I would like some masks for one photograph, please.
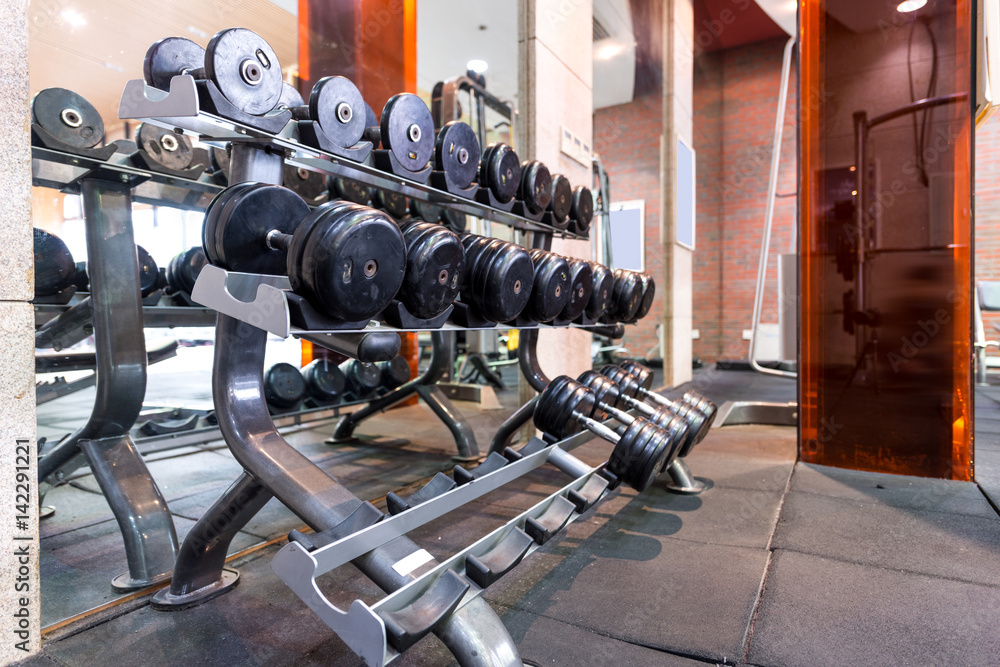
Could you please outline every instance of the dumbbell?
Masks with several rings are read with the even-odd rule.
[[[444,210],[442,207],[423,200],[411,199],[409,203],[410,212],[412,216],[429,223],[437,223],[442,217]]]
[[[529,252],[534,266],[534,279],[530,298],[526,310],[527,317],[538,322],[551,322],[564,310],[570,298],[570,273],[569,264],[566,258],[546,250],[534,249]]]
[[[306,385],[302,374],[299,369],[288,363],[275,363],[264,375],[263,382],[265,401],[273,413],[286,412],[297,408],[306,394]]]
[[[430,111],[419,97],[410,93],[401,93],[390,98],[384,106],[379,125],[382,149],[388,151],[403,168],[411,172],[419,172],[428,165],[435,148],[434,122]]]
[[[695,391],[688,391],[683,395],[681,400],[698,408],[706,416],[710,427],[717,414],[717,406],[707,398]],[[647,390],[651,389],[653,381],[653,373],[649,368],[633,360],[627,360],[618,365],[635,377],[641,387]],[[662,398],[658,393],[652,395]]]
[[[384,309],[402,285],[406,263],[405,242],[396,224],[383,213],[367,207],[340,201],[324,203],[312,211],[303,199],[286,188],[258,183],[242,183],[225,189],[208,205],[203,230],[203,247],[210,263],[230,271],[288,276],[293,290],[331,317],[346,321],[358,321],[371,318]]]
[[[231,144],[227,144],[227,148],[212,147],[209,153],[210,174],[215,182],[223,186],[227,185],[229,181],[231,157],[228,148]]]
[[[72,91],[61,88],[47,88],[36,94],[31,103],[31,111],[32,121],[57,140],[74,148],[85,149],[98,147],[103,141],[105,134],[103,121],[97,109],[83,97]]]
[[[461,238],[466,254],[466,267],[461,289],[462,301],[474,309],[484,319],[496,322],[508,322],[516,318],[526,306],[532,294],[534,275],[534,267],[528,252],[521,246],[498,239],[467,234]]]
[[[644,273],[639,275],[642,291],[642,295],[640,300],[640,304],[635,315],[635,319],[642,319],[648,314],[652,306],[655,296],[655,280],[649,275]]]
[[[75,264],[76,269],[71,284],[76,287],[78,292],[89,292],[90,288],[89,281],[89,277],[87,263],[82,261]]]
[[[589,262],[592,272],[593,288],[584,312],[589,319],[596,320],[603,318],[607,313],[611,305],[615,280],[612,272],[607,266],[594,262]]]
[[[330,191],[333,196],[350,202],[367,206],[371,200],[372,190],[366,185],[356,180],[340,177],[332,177],[329,179]]]
[[[340,368],[345,378],[345,396],[355,400],[365,399],[375,393],[381,383],[381,370],[374,364],[361,362],[354,359],[350,359],[341,364]]]
[[[404,222],[400,224],[406,246],[406,267],[402,285],[397,296],[412,316],[422,319],[431,319],[444,312],[458,296],[466,266],[465,251],[459,236],[440,225],[414,220]]]
[[[665,465],[669,464],[688,444],[696,435],[687,420],[675,413],[672,409],[662,406],[654,407],[623,392],[616,382],[594,370],[587,370],[578,377],[577,381],[591,389],[595,394],[599,405],[606,404],[622,410],[631,409],[638,411],[642,417],[671,433],[675,446],[666,460]]]
[[[392,191],[379,189],[375,191],[375,196],[372,201],[377,207],[385,211],[392,217],[398,221],[406,216],[409,211],[410,205],[409,199],[403,195]]]
[[[620,366],[606,365],[597,372],[616,383],[623,394],[647,402],[651,402],[670,410],[687,421],[690,427],[691,435],[678,456],[686,456],[694,446],[701,442],[707,434],[714,420],[716,412],[715,406],[701,397],[692,394],[691,401],[683,400],[670,400],[641,386],[640,379]],[[704,412],[703,408],[709,412]]]
[[[393,359],[386,361],[376,362],[376,366],[380,374],[380,388],[386,390],[392,390],[401,386],[410,380],[412,376],[409,364],[403,356],[397,355]]]
[[[615,445],[607,465],[608,470],[630,486],[640,492],[648,488],[662,469],[666,460],[675,448],[674,435],[644,419],[633,417],[610,406],[598,403],[596,396],[590,389],[566,376],[559,376],[551,381],[539,396],[533,415],[535,426],[549,435],[562,439],[585,429]],[[596,420],[592,416],[597,408],[625,424],[620,433]]]
[[[547,209],[551,212],[555,227],[559,229],[567,229],[573,201],[573,189],[568,179],[564,176],[560,174],[554,174],[551,178],[551,198]]]
[[[643,288],[639,273],[623,269],[615,269],[613,272],[614,282],[611,299],[605,317],[606,321],[628,322],[634,320],[641,304],[643,295]]]
[[[538,214],[546,210],[551,202],[552,198],[552,177],[546,165],[536,159],[522,163],[517,197],[531,213]]]
[[[593,216],[594,208],[593,196],[591,190],[584,186],[577,186],[573,191],[572,202],[571,206],[569,230],[579,235],[584,236],[588,234]]]
[[[167,292],[172,293],[182,293],[190,295],[198,276],[208,261],[202,246],[195,246],[180,253],[169,262],[166,269]]]
[[[140,293],[143,298],[147,297],[161,288],[161,284],[159,270],[155,262],[152,257],[142,246],[136,245],[139,274],[139,283]]]
[[[77,274],[77,266],[68,247],[58,236],[36,227],[33,231],[34,265],[34,297],[45,297],[54,296],[62,292],[72,285]]]
[[[148,49],[143,61],[143,76],[148,85],[163,90],[169,90],[170,81],[174,76],[188,74],[195,78],[212,81],[226,99],[239,110],[250,115],[263,115],[275,108],[283,92],[281,68],[275,53],[268,43],[254,32],[243,28],[230,28],[215,34],[204,49],[194,42],[185,38],[169,37],[156,42]]]
[[[478,175],[480,186],[488,189],[497,201],[505,204],[513,200],[516,195],[521,182],[521,166],[516,152],[508,145],[504,143],[493,143],[483,152]]]
[[[572,321],[582,315],[589,302],[594,288],[593,269],[590,262],[579,259],[569,259],[569,290],[570,296],[565,306],[559,316],[560,319]]]
[[[309,202],[314,202],[321,196],[328,191],[327,178],[324,174],[288,164],[283,166],[282,177],[282,185],[291,190]]]
[[[295,88],[286,83],[282,98],[278,101],[277,106],[287,108],[297,121],[314,123],[333,144],[345,148],[351,148],[361,141],[366,126],[365,103],[360,92],[353,82],[343,76],[328,76],[322,78],[313,85],[307,105]]]
[[[345,393],[346,381],[344,374],[338,365],[326,359],[316,359],[302,369],[302,374],[310,401],[317,405],[329,405],[339,402]]]
[[[442,218],[442,224],[458,234],[462,234],[466,232],[467,226],[467,214],[450,208],[444,208]]]
[[[480,163],[481,147],[475,133],[469,125],[460,121],[450,121],[439,130],[435,141],[434,156],[434,165],[436,170],[445,173],[452,184],[462,190],[469,188],[476,178]]]
[[[134,137],[136,143],[145,153],[149,158],[159,165],[168,169],[180,171],[189,169],[194,162],[194,148],[191,139],[183,134],[147,123],[141,123],[137,129]]]

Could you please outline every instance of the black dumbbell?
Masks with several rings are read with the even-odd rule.
[[[380,387],[384,390],[392,390],[401,386],[410,380],[412,376],[411,370],[408,362],[403,356],[397,355],[392,360],[378,362],[375,364],[379,371],[380,375]]]
[[[318,125],[323,134],[335,145],[346,148],[351,148],[361,141],[366,125],[366,112],[365,103],[360,92],[353,82],[343,76],[326,76],[316,82],[311,91],[308,104],[306,104],[295,88],[286,83],[284,93],[276,105],[289,109],[293,118],[299,121],[310,121]]]
[[[444,208],[442,218],[442,223],[457,234],[462,234],[466,232],[467,226],[467,214],[450,208]]]
[[[345,378],[345,396],[353,400],[361,400],[369,397],[376,392],[381,383],[381,372],[375,364],[361,362],[354,359],[350,359],[341,364],[340,368]]]
[[[227,144],[227,148],[212,147],[209,153],[209,157],[210,175],[215,183],[225,186],[229,183],[230,165],[231,157],[228,148],[231,144]]]
[[[453,184],[460,189],[467,189],[475,181],[480,164],[481,150],[476,134],[468,124],[460,121],[449,121],[438,131],[435,143],[434,156],[435,169],[445,173]]]
[[[516,152],[508,145],[504,143],[493,143],[483,152],[478,175],[480,186],[488,188],[496,200],[501,203],[508,203],[516,196],[521,180],[521,166]]]
[[[706,397],[695,391],[686,391],[681,400],[698,408],[706,416],[709,428],[717,415],[717,406]],[[648,390],[652,388],[653,374],[649,368],[633,360],[627,360],[618,365],[635,377],[642,388]],[[660,397],[657,393],[653,395]]]
[[[56,295],[62,292],[73,284],[77,273],[77,266],[66,244],[57,236],[39,228],[34,228],[33,233],[34,261],[34,297],[47,297]]]
[[[433,116],[422,99],[412,93],[401,93],[390,98],[384,106],[379,125],[382,149],[389,151],[399,164],[405,169],[412,172],[418,172],[427,166],[434,152],[435,142]]]
[[[442,207],[423,200],[410,199],[410,212],[412,216],[426,222],[433,223],[439,222],[443,214],[444,209]]]
[[[387,190],[375,190],[374,204],[379,208],[385,211],[397,221],[403,218],[408,214],[410,206],[409,198],[401,194]]]
[[[577,186],[573,191],[570,218],[569,230],[574,233],[584,236],[588,234],[593,216],[594,208],[593,196],[591,190],[584,186]]]
[[[147,85],[167,91],[173,76],[188,74],[197,79],[211,80],[222,94],[233,106],[247,114],[260,116],[274,109],[283,93],[281,68],[276,55],[268,43],[254,32],[243,28],[230,28],[219,32],[211,39],[205,49],[188,39],[176,37],[165,38],[155,43],[147,50],[143,65],[143,74]]]
[[[75,273],[72,280],[72,285],[75,286],[78,292],[89,292],[90,289],[88,268],[86,262],[77,262]]]
[[[566,177],[560,174],[554,174],[551,178],[551,199],[547,208],[551,212],[556,227],[560,229],[566,229],[568,225],[574,196],[572,185]]]
[[[606,313],[605,319],[609,321],[628,322],[634,320],[642,301],[643,289],[640,274],[624,269],[615,269],[613,273],[614,283],[611,300]]]
[[[648,314],[652,306],[655,296],[655,281],[650,275],[643,273],[639,275],[642,291],[642,295],[640,300],[640,304],[635,315],[635,319],[642,319]]]
[[[32,122],[61,142],[75,148],[86,149],[98,147],[102,142],[105,134],[103,120],[95,107],[84,98],[72,91],[61,88],[47,88],[36,94],[31,103]]]
[[[583,314],[590,300],[594,286],[593,269],[590,262],[579,259],[569,259],[569,290],[570,296],[564,308],[559,316],[560,319],[573,321]]]
[[[710,404],[711,417],[707,415],[698,405],[683,400],[671,400],[642,387],[637,376],[633,375],[620,366],[606,365],[597,372],[616,383],[623,394],[648,402],[652,402],[673,412],[688,422],[691,434],[678,456],[685,456],[690,452],[691,448],[702,441],[709,431],[715,416],[715,406]]]
[[[415,220],[405,222],[400,225],[406,245],[406,269],[402,285],[397,296],[411,315],[421,319],[430,319],[444,312],[456,299],[461,287],[466,265],[464,246],[458,236],[443,226]]]
[[[372,189],[368,186],[356,180],[340,177],[332,177],[329,179],[330,191],[333,196],[351,202],[367,206],[371,199],[372,193]]]
[[[676,446],[672,434],[641,418],[635,418],[610,406],[600,405],[600,410],[608,413],[626,425],[620,433],[591,417],[599,405],[595,394],[588,387],[564,375],[553,379],[538,397],[533,416],[536,427],[551,436],[563,439],[585,429],[615,445],[606,467],[624,482],[640,492],[648,488],[663,468],[666,460]]]
[[[159,270],[151,255],[141,246],[136,246],[139,274],[139,283],[140,293],[143,298],[147,297],[162,287],[161,283]]]
[[[317,308],[332,317],[346,321],[358,321],[370,318],[382,310],[395,295],[402,283],[406,262],[404,239],[396,224],[383,213],[367,207],[345,202],[328,202],[311,211],[303,199],[286,188],[258,183],[242,183],[224,190],[209,204],[203,229],[203,245],[207,258],[212,264],[231,271],[288,276],[293,290],[306,298]]]
[[[632,409],[640,413],[642,417],[671,433],[674,446],[665,463],[665,467],[693,440],[696,434],[690,427],[689,422],[669,408],[663,406],[655,407],[626,394],[616,382],[594,370],[587,370],[578,377],[577,381],[587,386],[594,392],[599,405],[603,403],[622,410]],[[605,415],[598,418],[607,418]]]
[[[299,369],[288,363],[275,363],[264,375],[263,382],[265,400],[269,408],[275,413],[286,412],[297,408],[305,396],[306,392],[306,384]]]
[[[327,178],[324,174],[288,164],[283,166],[282,179],[282,185],[290,189],[308,202],[314,202],[328,191]]]
[[[180,171],[188,169],[194,164],[194,149],[191,139],[181,133],[146,123],[141,123],[135,132],[135,142],[145,153],[152,160],[159,165],[168,169]]]
[[[326,359],[316,359],[302,369],[302,373],[309,399],[313,403],[318,406],[329,405],[339,402],[345,393],[346,381],[344,374],[338,365]]]
[[[167,292],[172,293],[182,293],[190,295],[199,274],[208,261],[202,246],[195,246],[180,253],[169,262],[166,269]]]
[[[461,289],[462,301],[474,309],[483,319],[496,322],[508,322],[516,318],[526,306],[531,296],[534,278],[534,267],[528,252],[521,246],[498,239],[465,234],[461,239],[466,251],[466,267]]]
[[[585,310],[586,316],[593,320],[601,319],[606,315],[611,305],[614,285],[614,277],[612,271],[604,265],[594,262],[589,262],[592,272],[593,288]]]
[[[552,198],[552,178],[547,166],[537,160],[530,160],[521,164],[521,174],[517,196],[531,213],[537,214],[546,210],[551,202]]]
[[[569,264],[566,258],[551,252],[539,249],[532,249],[530,254],[534,267],[534,277],[531,296],[525,311],[528,317],[538,322],[551,322],[564,310],[570,298],[570,275]]]

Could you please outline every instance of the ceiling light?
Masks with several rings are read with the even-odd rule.
[[[86,25],[87,21],[83,16],[73,9],[65,9],[58,15],[70,25],[75,28],[81,27]]]
[[[625,51],[625,46],[616,42],[610,42],[598,48],[595,54],[595,57],[600,60],[609,60],[622,53]]]
[[[484,74],[488,69],[488,65],[486,61],[479,59],[474,59],[468,61],[466,66],[468,70],[473,72],[477,74]]]
[[[927,0],[904,0],[898,4],[896,8],[898,12],[904,13],[916,11],[926,5]]]

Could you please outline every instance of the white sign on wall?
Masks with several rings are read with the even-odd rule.
[[[616,203],[610,205],[609,220],[610,243],[612,254],[610,266],[640,272],[644,271],[645,248],[644,243],[644,200],[633,200]]]

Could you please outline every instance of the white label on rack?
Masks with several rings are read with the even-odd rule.
[[[420,549],[402,559],[393,565],[393,569],[401,576],[406,576],[415,570],[433,559],[432,555],[424,549]]]

